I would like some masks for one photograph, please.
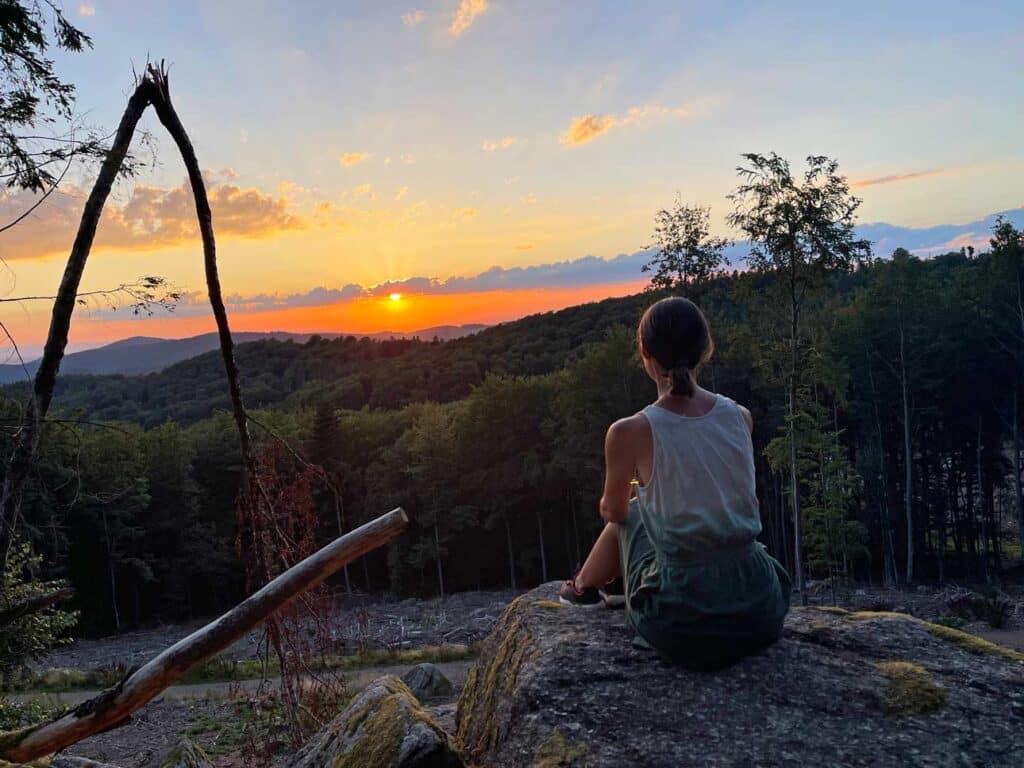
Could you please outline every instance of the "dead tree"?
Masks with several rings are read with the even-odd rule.
[[[149,65],[137,82],[84,208],[79,227],[54,303],[46,342],[18,436],[8,460],[3,485],[0,489],[0,574],[4,573],[6,562],[19,520],[24,487],[37,452],[43,425],[52,400],[56,379],[65,350],[80,283],[89,257],[103,208],[126,157],[139,121],[148,106],[152,105],[175,142],[186,166],[194,198],[203,248],[207,287],[212,310],[216,321],[245,471],[251,467],[250,440],[233,351],[234,347],[220,286],[211,211],[200,167],[190,140],[171,102],[167,70],[162,62],[159,66]]]

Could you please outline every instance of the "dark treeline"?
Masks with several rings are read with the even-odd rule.
[[[314,339],[304,345],[264,341],[239,347],[239,360],[258,418],[325,470],[342,497],[336,500],[326,484],[315,492],[323,540],[400,504],[416,521],[399,543],[351,568],[347,578],[354,589],[424,594],[506,585],[522,587],[570,573],[598,529],[604,433],[610,421],[636,411],[655,396],[635,357],[635,325],[644,307],[660,294],[645,294],[534,316],[449,343]],[[811,578],[897,584],[926,580],[991,580],[1020,556],[1020,384],[1024,345],[1020,296],[1022,252],[1019,233],[1005,224],[986,254],[963,251],[921,260],[903,251],[831,277],[805,304],[796,426],[805,556]],[[228,415],[221,412],[222,375],[210,355],[144,378],[82,377],[65,381],[56,401],[62,412],[48,429],[24,509],[29,538],[45,562],[43,577],[67,579],[76,589],[81,631],[91,632],[209,613],[239,598],[243,574],[233,551],[239,466]],[[764,540],[781,559],[792,565],[792,518],[789,508],[786,377],[787,318],[774,295],[771,275],[743,272],[711,279],[695,297],[709,316],[718,349],[701,382],[748,405],[753,412]],[[8,418],[16,418],[17,398],[7,400]]]

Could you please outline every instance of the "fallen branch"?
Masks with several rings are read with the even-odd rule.
[[[318,585],[346,564],[390,541],[405,528],[409,520],[401,507],[396,509],[342,536],[283,573],[224,615],[168,648],[120,683],[54,720],[13,733],[0,734],[0,757],[15,763],[29,761],[61,750],[89,736],[117,725],[198,664],[227,647],[307,590]]]
[[[51,592],[35,596],[15,603],[0,610],[0,629],[27,615],[36,613],[73,597],[74,591],[70,588],[63,588]]]

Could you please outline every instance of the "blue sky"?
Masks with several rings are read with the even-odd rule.
[[[717,2],[514,2],[510,0],[423,0],[419,2],[179,2],[167,4],[90,0],[64,8],[96,42],[91,53],[57,57],[61,71],[78,85],[79,105],[97,125],[115,125],[131,85],[131,69],[150,56],[170,61],[173,98],[201,157],[223,187],[221,250],[225,283],[240,295],[293,294],[425,277],[441,280],[476,275],[494,266],[514,268],[635,252],[648,242],[654,213],[675,197],[709,206],[722,233],[739,152],[773,150],[794,160],[815,152],[836,156],[862,198],[861,220],[911,227],[960,224],[1024,205],[1024,144],[1019,136],[1024,114],[1024,2]],[[184,172],[152,116],[145,123],[157,137],[159,165],[136,180],[161,200],[162,219],[131,219],[134,188],[122,185],[112,203],[127,219],[101,232],[86,288],[155,270],[191,291],[203,285],[194,243],[144,235],[170,217]],[[60,237],[77,215],[75,191],[90,182],[80,174],[57,204],[7,244],[22,291],[44,289],[60,275]],[[45,331],[45,319],[28,312],[19,329],[29,338]],[[120,326],[96,319],[92,339],[119,334]]]

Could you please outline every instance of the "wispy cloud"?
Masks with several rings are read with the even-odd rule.
[[[485,141],[482,145],[482,149],[487,152],[493,152],[499,150],[507,149],[515,145],[518,141],[517,137],[511,136],[506,136],[502,138],[494,141]]]
[[[426,17],[426,12],[420,9],[416,9],[402,14],[401,19],[406,26],[412,27],[416,26],[424,21]]]
[[[483,14],[488,8],[488,4],[487,0],[461,0],[449,27],[449,32],[453,37],[458,37],[465,33],[473,24],[477,17]]]
[[[352,167],[361,164],[370,158],[370,153],[362,152],[343,153],[339,158],[341,165],[345,167]]]
[[[851,183],[851,187],[856,188],[862,188],[879,185],[883,185],[908,181],[940,175],[948,173],[950,169],[942,168],[936,168],[900,174],[896,174],[858,180]]]
[[[80,16],[87,17],[91,17],[95,15],[96,11],[95,6],[90,3],[83,3],[79,5],[78,12]]]
[[[630,108],[623,115],[591,114],[574,117],[568,128],[560,137],[560,144],[570,148],[586,144],[614,129],[637,125],[659,119],[689,119],[705,113],[709,109],[709,104],[701,102],[673,107],[656,104],[647,104]]]
[[[169,189],[138,184],[123,205],[107,203],[97,233],[96,247],[121,250],[169,247],[198,239],[193,199],[188,183]],[[291,212],[288,199],[231,183],[237,174],[227,168],[220,172],[204,172],[218,236],[265,238],[284,231],[303,229],[309,225],[304,218]],[[7,259],[39,259],[66,252],[74,240],[86,194],[85,190],[69,187],[53,193],[35,215],[18,225],[16,238],[5,244],[3,256]],[[0,192],[0,221],[11,220],[29,207],[36,198],[30,192]]]

